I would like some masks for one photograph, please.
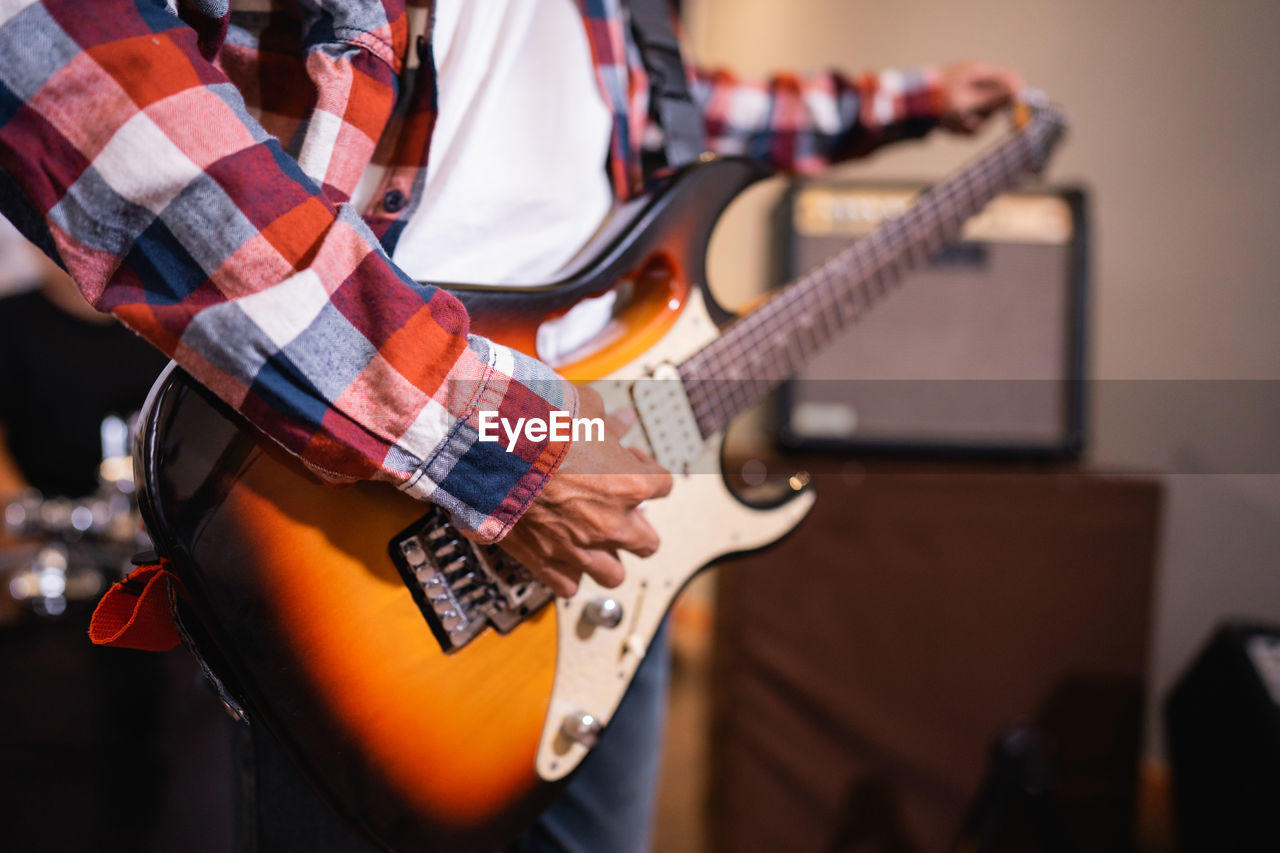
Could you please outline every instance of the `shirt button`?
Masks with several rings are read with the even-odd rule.
[[[407,200],[404,192],[399,189],[394,188],[387,191],[384,195],[382,200],[384,209],[390,213],[396,213],[403,209],[406,205]]]

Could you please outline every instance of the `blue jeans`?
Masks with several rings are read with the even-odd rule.
[[[644,853],[650,846],[653,811],[660,762],[671,654],[667,643],[668,621],[664,621],[598,747],[587,757],[564,790],[533,826],[508,849],[508,853]]]
[[[507,853],[643,853],[649,849],[661,749],[670,661],[665,621],[599,744],[540,818],[508,847]],[[353,830],[314,793],[261,724],[238,728],[235,761],[238,771],[238,848],[249,853],[289,853],[303,849],[313,853],[374,853],[376,848]]]

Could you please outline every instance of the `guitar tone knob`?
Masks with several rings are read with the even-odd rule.
[[[601,723],[594,715],[581,711],[567,714],[561,725],[561,732],[566,738],[587,748],[592,748],[597,744],[602,727]]]
[[[622,605],[615,598],[596,598],[586,604],[583,611],[583,616],[587,622],[593,625],[610,629],[615,628],[621,623],[624,614]]]

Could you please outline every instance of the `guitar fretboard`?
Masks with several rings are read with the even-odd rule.
[[[1041,107],[1024,129],[1016,131],[966,168],[921,195],[909,209],[781,290],[756,310],[732,322],[718,339],[679,365],[679,371],[704,438],[725,427],[734,416],[753,405],[784,380],[796,373],[830,342],[886,296],[909,270],[924,265],[939,249],[958,236],[965,221],[982,210],[991,199],[1014,186],[1024,174],[1040,168],[1065,127],[1060,113]]]

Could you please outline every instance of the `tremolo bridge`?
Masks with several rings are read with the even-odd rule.
[[[523,565],[496,546],[478,545],[463,537],[441,509],[432,508],[423,519],[393,540],[390,549],[391,556],[435,636],[446,653],[456,652],[491,625],[501,634],[506,634],[552,599],[552,591],[535,579]]]

